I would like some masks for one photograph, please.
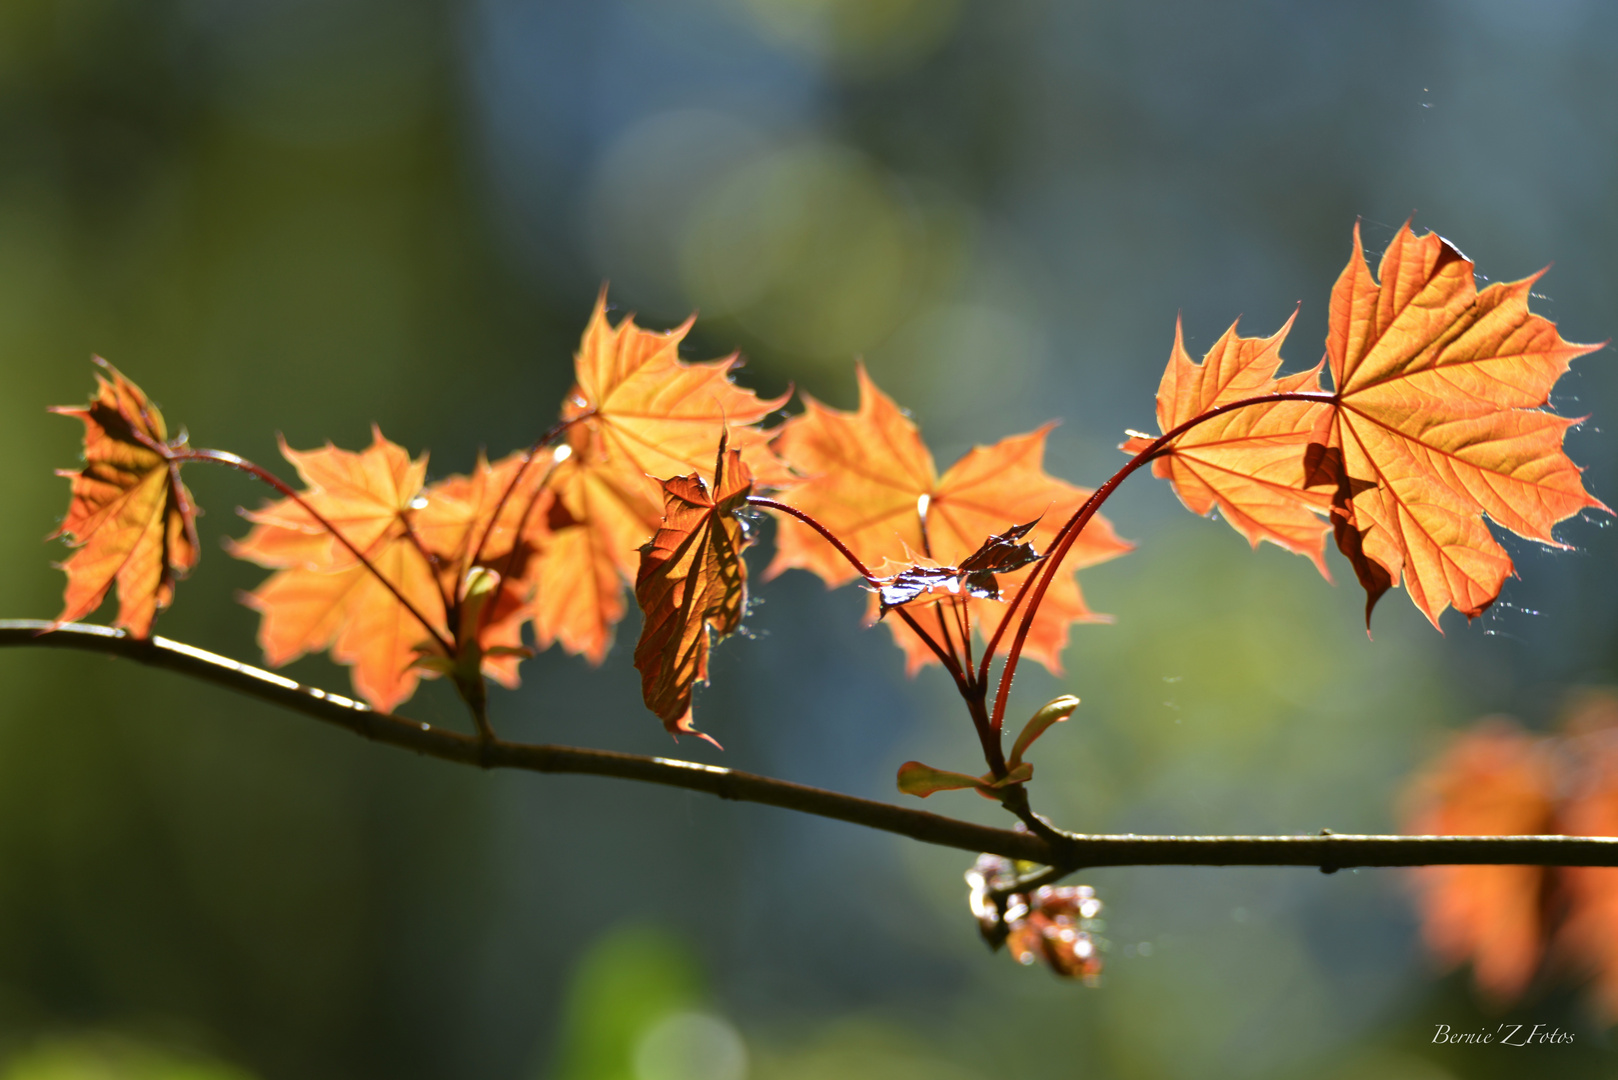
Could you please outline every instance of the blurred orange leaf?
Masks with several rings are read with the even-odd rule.
[[[1537,970],[1543,951],[1545,870],[1536,866],[1429,866],[1415,870],[1425,942],[1442,963],[1453,966],[1470,960],[1478,988],[1497,1005],[1516,999]],[[1503,718],[1495,718],[1456,739],[1443,755],[1412,782],[1404,831],[1419,835],[1537,835],[1555,832],[1556,775],[1545,746]]]
[[[805,479],[779,499],[809,514],[834,533],[871,569],[890,561],[914,565],[916,555],[956,568],[1009,522],[1036,521],[1026,540],[1043,551],[1090,492],[1045,474],[1041,463],[1050,426],[973,449],[940,477],[917,428],[871,380],[862,365],[857,368],[861,404],[854,414],[832,409],[805,395],[806,411],[783,424],[775,449]],[[1085,605],[1074,572],[1131,550],[1099,515],[1079,538],[1040,606],[1023,652],[1058,673],[1070,623],[1104,620]],[[858,577],[847,561],[807,525],[778,512],[777,552],[767,576],[795,567],[809,570],[834,586]],[[925,644],[903,623],[887,621],[912,673],[937,659]],[[998,623],[1005,601],[969,597],[963,601],[979,629]],[[1008,599],[1033,570],[1027,565],[1003,575],[1001,595]],[[881,600],[873,592],[869,618],[876,620]]]
[[[1565,720],[1563,736],[1530,737],[1505,718],[1489,718],[1456,738],[1441,756],[1413,780],[1407,792],[1406,832],[1422,834],[1618,836],[1618,697],[1609,691],[1592,691],[1574,703]],[[1425,940],[1440,961],[1452,965],[1471,960],[1477,987],[1496,1007],[1508,1004],[1520,996],[1547,957],[1590,977],[1598,1006],[1610,1022],[1618,1022],[1618,867],[1452,866],[1414,869]]]
[[[644,700],[672,734],[689,733],[714,741],[696,730],[692,721],[691,699],[694,683],[708,681],[708,658],[713,636],[724,637],[738,629],[746,607],[746,567],[741,554],[749,540],[743,524],[736,514],[752,491],[753,477],[740,454],[721,440],[712,490],[697,473],[663,481],[664,505],[663,525],[643,548],[634,591],[645,618],[633,660],[642,674]]]
[[[1618,700],[1607,694],[1594,694],[1581,703],[1567,725],[1572,737],[1565,739],[1571,775],[1564,780],[1566,795],[1559,814],[1560,832],[1585,836],[1618,836]],[[1573,966],[1594,976],[1594,992],[1602,1012],[1611,1020],[1618,1021],[1618,867],[1566,867],[1559,870],[1570,906],[1554,942],[1556,953]]]
[[[70,509],[52,537],[64,537],[77,550],[62,566],[68,577],[59,623],[76,620],[97,610],[116,581],[120,608],[114,624],[141,638],[148,637],[157,612],[171,603],[176,579],[184,576],[198,561],[192,497],[179,478],[179,463],[170,456],[184,445],[184,436],[169,443],[164,417],[139,388],[98,356],[97,392],[89,405],[55,407],[51,411],[81,420],[85,426],[82,470],[58,472],[72,481]]]

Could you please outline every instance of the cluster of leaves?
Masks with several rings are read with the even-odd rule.
[[[1037,530],[1037,520],[981,545],[977,541],[1019,516],[1067,513],[1090,493],[1045,475],[1040,463],[1047,429],[975,450],[940,479],[913,423],[860,371],[861,409],[848,415],[806,398],[807,411],[770,431],[761,425],[786,399],[763,399],[729,380],[736,357],[703,364],[681,362],[677,350],[691,323],[662,334],[608,319],[603,293],[576,354],[576,381],[556,426],[529,449],[428,484],[426,455],[414,458],[375,429],[367,450],[281,448],[304,488],[246,514],[254,529],[228,550],[276,572],[246,598],[261,615],[260,646],[273,667],[322,649],[350,668],[357,694],[385,712],[411,697],[421,676],[450,675],[481,710],[482,677],[516,686],[526,623],[538,649],[556,644],[595,663],[605,658],[631,581],[646,616],[636,655],[648,705],[672,732],[692,732],[691,691],[706,675],[710,639],[737,630],[745,604],[747,530],[737,514],[757,489],[781,496],[782,532],[771,576],[790,566],[804,566],[836,585],[860,576],[835,548],[785,511],[816,509],[848,533],[848,548],[875,565],[906,567],[914,550],[971,556],[960,560],[978,598],[997,599],[996,575],[1012,584],[1036,557],[1023,537]],[[178,477],[182,464],[212,460],[271,477],[233,455],[168,441],[162,416],[137,386],[99,359],[103,371],[90,407],[57,410],[86,422],[85,468],[73,475],[74,500],[59,532],[74,544],[63,623],[92,612],[117,584],[119,625],[143,637],[197,557],[192,500]],[[1034,655],[1055,668],[1070,622],[1093,618],[1069,572],[1038,623]],[[1127,551],[1103,522],[1093,529],[1073,568]],[[894,626],[912,671],[935,658],[912,631]]]
[[[285,498],[247,514],[255,529],[230,551],[278,572],[248,597],[262,616],[260,643],[272,666],[320,649],[352,667],[355,690],[376,708],[389,711],[412,694],[421,675],[452,674],[469,701],[482,702],[482,676],[515,686],[525,622],[541,648],[557,643],[598,663],[610,647],[613,626],[624,614],[623,583],[635,570],[638,548],[663,520],[657,479],[711,461],[725,424],[736,425],[735,445],[766,464],[765,475],[786,479],[754,424],[783,402],[762,400],[726,378],[736,359],[685,365],[676,354],[690,323],[666,334],[608,322],[603,294],[576,357],[577,383],[563,408],[563,421],[529,450],[428,485],[426,456],[414,459],[375,430],[372,446],[358,453],[329,446],[305,453],[282,447],[306,487],[298,494],[236,456],[168,441],[162,417],[138,388],[103,361],[96,399],[85,409],[61,409],[86,423],[85,468],[73,476],[73,502],[59,532],[80,548],[64,566],[70,580],[61,622],[93,612],[116,581],[120,603],[117,624],[142,637],[172,597],[174,580],[196,564],[195,510],[178,474],[182,464],[210,460],[246,469],[283,491]]]
[[[995,855],[983,854],[965,875],[969,890],[969,904],[985,940],[995,949],[1008,945],[1013,958],[1024,966],[1043,961],[1055,974],[1097,985],[1103,968],[1102,952],[1108,943],[1098,935],[1104,927],[1099,917],[1103,905],[1089,886],[1022,885],[1019,875],[1038,870]]]
[[[1425,941],[1439,962],[1452,967],[1470,960],[1477,990],[1497,1008],[1519,999],[1542,969],[1558,969],[1593,976],[1596,1001],[1609,1020],[1618,1021],[1618,869],[1590,867],[1489,866],[1434,866],[1414,870]],[[1488,717],[1457,738],[1411,782],[1404,821],[1407,832],[1442,835],[1618,835],[1618,696],[1594,692],[1568,710],[1561,736],[1531,736],[1506,717]]]
[[[409,698],[422,676],[450,676],[488,739],[485,678],[513,687],[522,658],[554,644],[597,663],[607,654],[631,584],[644,616],[635,658],[647,704],[671,733],[693,733],[692,688],[707,678],[711,642],[738,629],[746,607],[746,506],[776,515],[776,550],[765,577],[804,568],[833,586],[860,580],[870,592],[869,621],[885,620],[910,672],[939,663],[956,684],[981,743],[988,772],[977,775],[908,762],[899,771],[900,790],[919,796],[965,788],[999,801],[1035,830],[1050,828],[1028,808],[1029,745],[1079,704],[1065,695],[1034,714],[1005,754],[1002,731],[1012,679],[1024,655],[1056,672],[1073,623],[1105,620],[1086,606],[1075,572],[1130,551],[1098,509],[1125,478],[1149,463],[1198,515],[1218,510],[1253,546],[1265,540],[1310,558],[1324,575],[1328,531],[1367,592],[1366,619],[1382,595],[1401,583],[1435,627],[1448,607],[1473,618],[1494,602],[1513,565],[1484,520],[1554,547],[1553,526],[1586,508],[1602,509],[1561,447],[1571,420],[1544,409],[1553,384],[1589,346],[1569,343],[1527,304],[1535,278],[1476,289],[1473,264],[1441,237],[1399,229],[1373,277],[1355,229],[1351,259],[1332,290],[1325,358],[1311,370],[1282,375],[1280,350],[1292,320],[1269,338],[1242,338],[1233,325],[1198,364],[1177,333],[1156,402],[1160,436],[1128,432],[1128,462],[1094,492],[1046,474],[1042,460],[1051,425],[973,449],[941,474],[915,425],[858,365],[859,407],[844,413],[802,394],[803,411],[767,427],[791,395],[767,400],[730,381],[738,357],[688,364],[677,355],[691,322],[664,333],[609,319],[604,291],[585,329],[560,419],[527,449],[429,484],[426,463],[375,432],[367,450],[281,448],[305,485],[300,492],[232,453],[188,448],[135,385],[106,364],[89,406],[59,410],[85,423],[85,462],[59,533],[74,545],[62,622],[90,614],[117,584],[120,626],[143,637],[197,558],[193,503],[178,474],[185,463],[214,462],[240,469],[275,487],[282,497],[246,514],[254,528],[230,550],[275,572],[247,600],[261,614],[260,644],[272,666],[318,650],[351,667],[357,693],[385,712]],[[1055,891],[1027,897],[1005,933],[1063,973],[1086,975],[1092,950],[1075,928],[1089,899]],[[1003,660],[991,703],[990,668]]]

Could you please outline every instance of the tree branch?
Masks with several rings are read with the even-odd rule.
[[[194,647],[163,638],[137,639],[110,627],[35,620],[0,620],[0,647],[35,646],[105,653],[208,681],[341,727],[369,739],[461,764],[542,772],[598,775],[662,784],[831,818],[971,852],[989,852],[1064,870],[1124,865],[1313,866],[1328,872],[1352,867],[1457,864],[1618,866],[1618,838],[1547,836],[1477,837],[1362,836],[1327,833],[1315,836],[1162,836],[1053,834],[1050,838],[980,825],[940,815],[729,769],[678,760],[562,746],[490,741],[373,710],[366,705]]]

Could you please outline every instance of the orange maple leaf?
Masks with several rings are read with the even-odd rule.
[[[1429,866],[1414,870],[1424,938],[1432,952],[1448,967],[1470,960],[1478,988],[1497,1006],[1515,1000],[1534,975],[1543,953],[1545,869],[1537,866]],[[1404,823],[1406,833],[1422,835],[1538,835],[1555,832],[1557,777],[1545,746],[1503,718],[1493,718],[1457,738],[1442,756],[1411,783]]]
[[[176,579],[185,576],[198,560],[194,503],[179,476],[179,463],[172,455],[186,443],[183,435],[170,443],[163,416],[140,389],[104,360],[94,357],[104,373],[97,373],[97,392],[89,405],[54,407],[50,411],[80,419],[85,425],[83,469],[58,471],[73,482],[68,512],[52,537],[64,537],[77,551],[61,566],[68,578],[59,624],[75,620],[97,610],[116,581],[120,607],[115,623],[139,639],[148,637],[157,612],[171,604]]]
[[[1012,522],[1037,521],[1027,539],[1042,552],[1090,492],[1045,474],[1041,464],[1049,426],[969,451],[940,478],[916,427],[858,366],[860,405],[854,414],[832,409],[805,395],[806,411],[783,424],[775,448],[806,479],[780,497],[782,501],[811,515],[839,537],[869,569],[888,561],[913,563],[912,552],[942,564],[957,565]],[[1023,652],[1058,673],[1070,623],[1107,620],[1086,607],[1074,572],[1131,550],[1098,515],[1076,542],[1038,611]],[[778,512],[777,553],[766,574],[772,577],[793,566],[812,571],[834,586],[858,577],[846,560],[807,525]],[[911,673],[936,660],[930,649],[905,624],[887,620]],[[971,597],[964,601],[979,632],[990,632],[1004,611],[1004,602]],[[1000,586],[1008,599],[1034,568],[1028,566],[1005,575]],[[881,602],[873,593],[869,615],[874,622]]]
[[[1528,311],[1529,290],[1540,275],[1476,290],[1473,263],[1435,233],[1416,237],[1406,223],[1383,254],[1377,281],[1371,277],[1356,224],[1352,257],[1333,289],[1326,351],[1337,399],[1315,441],[1324,445],[1323,465],[1335,480],[1334,509],[1337,540],[1368,592],[1367,617],[1382,593],[1403,581],[1414,602],[1436,627],[1446,606],[1474,618],[1494,601],[1514,565],[1484,524],[1484,516],[1518,535],[1557,547],[1553,526],[1586,508],[1607,509],[1584,490],[1579,470],[1561,449],[1565,431],[1578,422],[1543,410],[1552,387],[1574,359],[1601,346],[1567,343],[1549,320]]]
[[[1402,582],[1434,627],[1449,606],[1473,618],[1495,601],[1513,563],[1491,534],[1484,518],[1529,539],[1560,547],[1551,530],[1584,508],[1608,509],[1584,490],[1579,471],[1561,449],[1566,430],[1579,422],[1544,410],[1551,388],[1573,359],[1600,347],[1566,343],[1551,322],[1528,311],[1529,291],[1539,276],[1476,290],[1473,264],[1445,240],[1431,233],[1416,237],[1406,222],[1383,256],[1378,280],[1370,274],[1356,224],[1351,260],[1332,290],[1326,358],[1335,388],[1326,404],[1303,401],[1259,403],[1210,419],[1183,434],[1153,471],[1173,479],[1183,502],[1201,514],[1217,504],[1253,544],[1265,539],[1311,556],[1324,572],[1316,511],[1329,499],[1331,528],[1367,593],[1366,620],[1383,593]],[[1317,390],[1316,371],[1275,379],[1281,333],[1264,340],[1236,338],[1232,326],[1199,369],[1186,358],[1178,336],[1159,398],[1159,418],[1166,431],[1211,409],[1252,397]],[[1150,440],[1136,436],[1124,449],[1139,453]],[[1291,455],[1302,450],[1301,471]]]
[[[229,545],[233,555],[279,570],[244,599],[263,616],[258,639],[270,666],[280,666],[307,652],[330,648],[334,661],[351,666],[355,690],[376,708],[387,712],[412,695],[421,674],[414,661],[435,637],[448,640],[445,597],[437,571],[411,529],[409,514],[421,494],[426,470],[426,455],[412,461],[406,452],[373,428],[373,444],[359,454],[331,446],[300,453],[282,443],[282,452],[307,485],[302,500],[344,534],[370,565],[369,569],[303,506],[288,498],[244,514],[255,526],[248,536]]]
[[[763,399],[729,380],[740,359],[734,356],[706,363],[684,363],[677,351],[695,318],[666,333],[644,330],[627,316],[615,327],[607,320],[605,289],[599,297],[576,357],[576,384],[563,408],[562,419],[572,420],[549,487],[555,494],[546,511],[550,539],[538,562],[533,616],[536,636],[542,648],[555,641],[599,664],[610,646],[613,626],[623,615],[622,583],[635,573],[638,548],[657,530],[662,518],[662,493],[657,479],[696,472],[710,478],[714,452],[724,431],[762,484],[784,487],[793,477],[768,449],[769,434],[755,427],[788,398]]]
[[[1245,407],[1201,423],[1176,438],[1152,463],[1154,475],[1170,480],[1181,501],[1198,516],[1218,511],[1255,549],[1264,540],[1310,558],[1329,581],[1323,553],[1331,500],[1329,492],[1308,489],[1304,454],[1314,427],[1328,404],[1290,400]],[[1321,367],[1277,379],[1281,347],[1297,313],[1269,338],[1240,338],[1233,323],[1197,365],[1184,350],[1182,325],[1177,319],[1173,349],[1157,395],[1157,420],[1163,434],[1221,405],[1265,395],[1321,391],[1318,377]],[[1145,450],[1153,440],[1137,434],[1120,448],[1133,455]]]
[[[634,591],[645,618],[633,661],[643,677],[643,698],[671,734],[690,733],[715,741],[694,729],[690,696],[696,682],[707,683],[711,638],[727,636],[739,628],[746,605],[746,567],[741,553],[750,541],[743,523],[736,515],[752,491],[753,478],[740,453],[721,441],[712,490],[697,473],[663,481],[665,504],[663,525],[643,549]]]

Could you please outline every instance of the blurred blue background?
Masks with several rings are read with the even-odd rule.
[[[1492,281],[1553,267],[1534,302],[1573,341],[1618,334],[1618,7],[1590,0],[1226,4],[931,0],[8,0],[0,6],[0,453],[5,461],[0,615],[48,617],[59,609],[61,547],[40,543],[62,513],[80,431],[43,407],[84,400],[96,351],[141,383],[195,442],[279,466],[274,444],[364,446],[372,421],[445,474],[525,444],[554,419],[596,289],[655,328],[701,310],[689,358],[744,352],[748,385],[854,405],[853,357],[916,416],[939,460],[1056,417],[1048,468],[1091,487],[1113,471],[1124,427],[1148,428],[1177,312],[1198,355],[1235,319],[1265,335],[1304,304],[1286,351],[1294,370],[1319,359],[1329,295],[1357,217],[1374,252],[1407,217],[1454,240]],[[465,1077],[672,1080],[1042,1077],[1493,1078],[1540,1060],[1558,1075],[1611,1075],[1610,1036],[1566,982],[1547,980],[1502,1018],[1559,1024],[1577,1043],[1541,1051],[1433,1047],[1434,1026],[1493,1027],[1461,975],[1438,976],[1420,950],[1403,876],[1381,871],[1114,869],[1083,875],[1107,903],[1108,974],[1090,991],[984,951],[963,903],[967,857],[820,820],[613,781],[478,773],[381,749],[213,688],[101,658],[13,651],[0,656],[0,1077]],[[1369,643],[1351,571],[1334,553],[1335,589],[1302,561],[1185,514],[1166,486],[1143,476],[1108,506],[1136,553],[1083,575],[1088,598],[1117,625],[1077,627],[1063,678],[1030,671],[1017,686],[1013,714],[1070,690],[1086,704],[1040,745],[1036,803],[1066,827],[1092,831],[1391,831],[1401,779],[1458,725],[1499,710],[1547,728],[1573,688],[1618,678],[1618,544],[1594,517],[1561,528],[1569,553],[1505,539],[1521,572],[1487,616],[1434,633],[1399,593],[1384,600]],[[936,669],[909,683],[884,630],[861,630],[862,597],[793,572],[760,590],[748,637],[725,644],[698,707],[727,752],[682,741],[684,755],[885,799],[903,759],[970,768],[971,730]],[[621,646],[600,670],[548,653],[493,707],[508,736],[669,754]],[[160,632],[251,661],[256,617],[233,599],[260,575],[219,548],[261,496],[233,474],[193,470],[205,555]],[[1595,417],[1567,440],[1597,497],[1618,497],[1618,382],[1607,350],[1580,362],[1552,397],[1559,411]],[[455,723],[455,701],[434,684],[403,711]],[[347,673],[316,657],[288,673],[342,691]],[[939,810],[996,819],[981,799],[941,794]]]

